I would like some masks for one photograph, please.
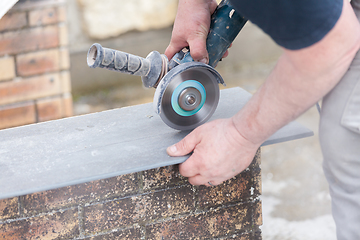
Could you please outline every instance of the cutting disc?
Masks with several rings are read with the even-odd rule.
[[[166,124],[174,129],[183,130],[191,130],[204,123],[212,116],[218,104],[219,98],[219,83],[223,84],[223,80],[218,72],[208,65],[196,62],[189,62],[187,63],[183,63],[169,71],[159,83],[154,96],[154,104],[155,110]]]

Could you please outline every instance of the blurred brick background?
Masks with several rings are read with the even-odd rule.
[[[165,167],[62,188],[8,199],[0,200],[0,239],[93,239],[223,239],[256,240],[261,239],[261,232],[259,228],[262,223],[261,202],[259,198],[261,190],[260,149],[248,169],[232,179],[216,187],[193,187],[179,174],[177,166]]]
[[[72,115],[72,103],[70,75],[69,71],[70,67],[67,27],[66,23],[67,19],[65,1],[59,0],[20,0],[0,21],[0,129],[66,117]]]

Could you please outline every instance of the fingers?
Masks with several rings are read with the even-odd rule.
[[[195,38],[191,40],[189,40],[189,45],[191,57],[196,61],[201,62],[206,64],[209,62],[209,58],[208,53],[206,49],[206,42],[207,32],[205,33],[199,33],[197,38]]]
[[[208,184],[210,186],[208,183],[209,180],[205,178],[201,175],[195,175],[195,176],[188,178],[188,180],[191,185],[195,185],[195,186]]]
[[[205,63],[207,64],[209,60],[208,53],[206,49],[206,42],[207,32],[198,32],[196,35],[184,41],[180,41],[176,42],[172,40],[169,45],[165,51],[165,55],[167,56],[169,60],[178,52],[185,47],[189,46],[190,50],[191,57],[196,61],[200,62]]]
[[[206,46],[206,37],[204,38],[199,38],[192,40],[188,42],[177,43],[177,44],[170,42],[169,46],[165,49],[165,54],[169,60],[178,52],[185,47],[189,45],[191,55],[194,60],[200,62],[208,64],[209,60],[208,51],[207,53]],[[226,58],[229,54],[229,50],[226,50],[226,51],[222,57],[222,58]],[[228,47],[231,48],[232,44]]]
[[[226,58],[229,54],[229,50],[228,49],[232,47],[232,42],[229,47],[226,51],[222,57],[222,58]]]
[[[194,185],[203,185],[208,182],[208,181],[217,179],[212,173],[215,171],[212,169],[213,165],[209,165],[208,160],[203,158],[202,154],[199,154],[199,152],[195,150],[193,153],[186,161],[179,165],[179,171],[182,176],[187,177],[189,178],[189,182]]]
[[[167,148],[167,151],[168,155],[173,156],[183,156],[193,152],[197,145],[199,144],[201,139],[201,135],[197,133],[197,130],[195,130],[189,134],[179,142]],[[185,177],[192,177],[198,174],[200,169],[199,168],[198,161],[194,161],[192,160],[201,157],[196,155],[198,154],[195,151],[184,163],[180,164],[179,169],[181,175]]]
[[[210,13],[213,14],[216,9],[218,5],[216,1],[212,1],[209,7]]]
[[[171,41],[169,45],[166,49],[164,54],[166,55],[169,60],[171,60],[174,55],[178,52],[185,47],[187,47],[187,43],[185,41],[185,44],[176,44]]]
[[[179,142],[167,148],[167,151],[168,155],[173,156],[183,156],[188,154],[192,152],[198,143],[199,143],[200,139],[198,135],[192,132],[189,134]]]
[[[221,184],[223,182],[221,181],[213,180],[209,180],[209,178],[207,178],[201,175],[195,175],[195,176],[188,178],[189,183],[196,186],[203,185],[210,187],[213,187]]]
[[[196,160],[199,157],[195,154],[197,153],[193,153],[186,161],[179,165],[179,171],[182,176],[190,178],[200,174],[201,167]],[[204,182],[200,183],[203,184]],[[201,184],[196,184],[199,185]]]

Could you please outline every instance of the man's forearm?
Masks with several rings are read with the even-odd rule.
[[[348,2],[344,1],[344,6],[342,14],[339,20],[333,29],[319,42],[305,49],[293,51],[285,50],[274,69],[264,84],[243,109],[238,114],[233,117],[233,121],[240,134],[251,142],[260,144],[280,128],[296,118],[313,105],[332,89],[336,85],[348,68],[360,45],[360,26]]]

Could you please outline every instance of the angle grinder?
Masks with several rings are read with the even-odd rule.
[[[185,48],[175,54],[173,58],[169,61],[166,56],[156,51],[152,51],[146,58],[144,58],[127,53],[103,47],[97,43],[93,44],[88,51],[87,60],[88,67],[94,68],[99,67],[124,73],[141,76],[143,85],[148,88],[154,87],[156,89],[153,102],[155,111],[167,125],[175,129],[182,130],[191,130],[204,123],[212,116],[218,104],[220,92],[219,89],[219,84],[224,84],[222,77],[214,68],[221,59],[224,54],[245,24],[248,21],[238,13],[230,3],[229,0],[223,0],[212,15],[210,28],[206,43],[207,50],[209,54],[209,64],[195,62],[191,57],[189,48]]]

